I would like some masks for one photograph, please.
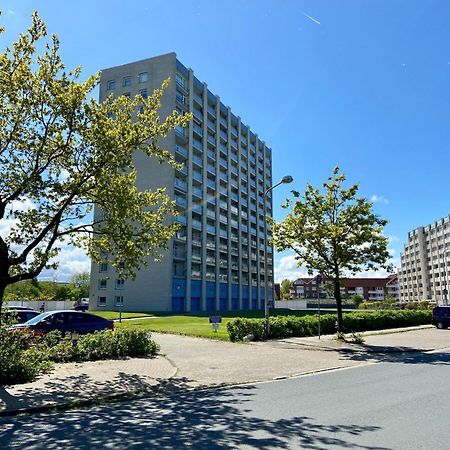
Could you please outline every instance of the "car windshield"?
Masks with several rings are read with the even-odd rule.
[[[33,325],[41,321],[43,318],[48,316],[52,314],[51,312],[47,312],[38,315],[31,319],[26,322],[27,325]]]

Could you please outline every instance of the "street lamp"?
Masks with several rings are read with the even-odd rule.
[[[267,252],[267,221],[266,214],[264,214],[264,236],[265,248],[264,252],[265,266],[265,306],[264,310],[265,318],[265,337],[268,338],[270,329],[269,320],[270,313],[269,310],[268,282],[268,275]],[[282,184],[288,184],[293,181],[293,177],[288,175],[282,178],[279,182],[271,186],[265,191],[264,195],[264,199],[267,200],[267,194],[271,191],[278,186]],[[274,278],[272,273],[272,287]],[[273,260],[273,254],[272,256],[272,262]]]

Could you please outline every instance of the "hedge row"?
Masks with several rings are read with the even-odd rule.
[[[37,336],[24,330],[18,330],[12,333],[4,327],[0,327],[0,384],[12,384],[28,382],[33,380],[40,374],[50,371],[54,362],[91,361],[105,359],[115,359],[127,357],[148,356],[154,356],[159,350],[159,346],[150,338],[150,334],[143,330],[136,330],[124,329],[99,331],[91,334],[81,335],[75,346],[72,342],[70,335],[63,336],[59,331],[54,331],[44,336]]]
[[[379,311],[363,311],[343,313],[344,332],[356,332],[385,329],[427,324],[431,323],[431,310],[395,310],[387,311],[381,310]],[[306,316],[286,316],[270,317],[270,330],[269,339],[311,336],[317,335],[318,329],[318,315],[308,315]],[[255,319],[237,318],[227,323],[227,330],[231,341],[241,341],[247,339],[260,340],[264,339],[264,319]],[[325,314],[320,316],[321,334],[332,334],[336,332],[336,314]]]

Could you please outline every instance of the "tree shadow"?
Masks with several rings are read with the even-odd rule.
[[[377,362],[409,364],[413,364],[417,365],[421,364],[436,365],[450,365],[450,353],[440,352],[430,353],[429,351],[419,350],[414,350],[409,347],[397,347],[394,352],[391,347],[387,347],[371,345],[360,345],[362,351],[343,349],[337,350],[343,359],[348,360],[362,362]]]
[[[210,449],[248,448],[269,449],[305,448],[310,449],[344,448],[379,449],[384,447],[358,445],[357,441],[366,434],[378,431],[380,427],[369,425],[359,425],[319,424],[312,417],[300,416],[278,419],[267,418],[267,412],[259,415],[252,409],[257,389],[254,385],[235,388],[221,388],[190,391],[186,389],[193,380],[176,379],[161,382],[160,389],[154,392],[150,398],[120,402],[99,407],[48,414],[37,414],[0,420],[0,440],[6,448],[12,447],[49,450],[63,448],[89,449],[109,447],[113,448]]]
[[[13,389],[8,390],[0,384],[0,411],[6,411],[35,408],[51,405],[60,405],[80,401],[87,401],[109,396],[116,392],[118,396],[153,389],[159,382],[155,378],[121,372],[113,378],[108,380],[100,381],[85,373],[74,375],[63,375],[57,376],[53,375],[48,380],[44,374],[35,382],[15,385]]]

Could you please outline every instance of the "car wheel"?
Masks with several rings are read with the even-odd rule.
[[[443,322],[441,321],[440,321],[436,323],[436,327],[439,329],[444,329],[448,327],[445,327]]]

